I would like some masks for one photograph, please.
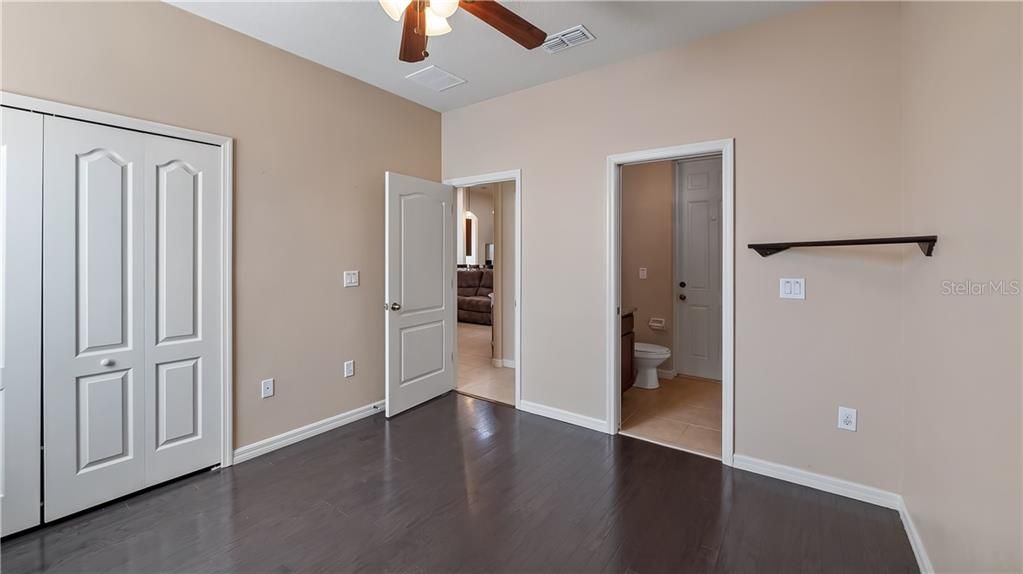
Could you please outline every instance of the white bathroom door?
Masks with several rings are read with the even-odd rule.
[[[722,364],[721,354],[722,316],[721,267],[722,263],[721,236],[722,162],[718,157],[712,158],[679,161],[677,165],[678,200],[676,204],[676,216],[679,227],[680,244],[675,251],[678,257],[676,283],[676,371],[680,374],[720,380]]]
[[[45,520],[52,520],[142,488],[145,484],[144,431],[145,372],[143,243],[145,134],[47,116],[44,121],[43,262],[43,367]]]
[[[0,116],[0,239],[0,535],[5,536],[39,524],[41,493],[41,438],[40,433],[42,273],[41,264],[42,235],[43,115],[5,108]]]
[[[456,322],[454,274],[455,270],[454,229],[454,188],[439,183],[388,172],[385,176],[385,315],[386,334],[385,351],[386,415],[390,417],[454,389],[454,333]]]
[[[145,426],[144,445],[147,486],[220,463],[221,441],[221,313],[220,288],[222,264],[220,260],[222,180],[219,146],[155,136],[147,136],[144,172],[145,210],[144,240],[145,290]]]

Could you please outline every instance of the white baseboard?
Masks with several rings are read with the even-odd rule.
[[[514,359],[503,359],[503,367],[505,368],[509,368],[513,369],[517,368],[517,361]]]
[[[530,413],[604,433],[607,433],[607,425],[606,421],[535,403],[523,400],[519,401],[518,409]]]
[[[921,572],[926,574],[934,571],[923,543],[901,495],[896,493],[849,481],[743,455],[735,454],[733,458],[733,467],[834,494],[873,504],[898,511]]]
[[[383,411],[384,401],[378,401],[278,435],[239,448],[234,451],[234,465],[246,461],[345,425]]]
[[[935,572],[919,532],[916,527],[902,497],[900,495],[900,505],[898,510],[915,556],[920,570],[922,574],[931,574]]]
[[[735,454],[733,460],[733,466],[740,469],[771,477],[880,506],[891,509],[899,510],[901,498],[898,494],[853,482],[743,455]]]

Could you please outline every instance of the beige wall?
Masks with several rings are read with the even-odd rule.
[[[523,399],[599,419],[605,418],[606,280],[606,158],[610,154],[731,137],[736,141],[736,452],[903,494],[938,570],[1020,570],[1021,351],[1019,296],[958,298],[940,297],[941,280],[1021,279],[1020,164],[1020,5],[957,5],[860,3],[817,6],[675,49],[647,55],[443,114],[445,178],[518,168],[523,170]],[[915,246],[794,250],[766,259],[743,247],[749,242],[917,233],[940,234],[936,256],[926,260]],[[808,298],[800,303],[777,299],[778,277],[806,277]],[[859,409],[859,430],[855,434],[835,429],[839,404]],[[478,124],[503,132],[505,138],[482,141]],[[573,146],[546,146],[567,133],[573,134]],[[564,305],[563,285],[572,285],[573,305]]]
[[[674,161],[663,161],[624,166],[621,173],[622,189],[621,217],[622,221],[621,246],[621,300],[623,309],[636,308],[635,329],[637,341],[673,348],[674,300],[673,245]],[[665,330],[653,331],[648,325],[652,316],[666,319]],[[647,279],[640,279],[639,271],[641,267],[647,268]],[[672,369],[672,360],[661,364],[661,369]]]
[[[905,193],[902,212],[905,233],[939,233],[934,259],[908,258],[904,261],[902,295],[906,398],[905,475],[902,492],[936,568],[947,571],[1019,572],[1023,567],[1021,439],[1021,303],[1019,295],[942,295],[943,281],[1021,281],[1021,203],[1023,148],[1020,33],[1023,11],[1019,4],[907,5],[903,8],[903,178]]]
[[[383,289],[383,173],[387,169],[436,180],[440,174],[440,114],[164,4],[18,4],[2,3],[2,90],[235,137],[235,444],[240,446],[383,399],[383,324],[379,306]],[[361,287],[342,289],[342,270],[361,269]],[[259,400],[259,380],[276,377],[276,396]],[[343,360],[356,360],[356,378],[342,379]]]
[[[899,119],[898,6],[843,4],[811,8],[681,48],[650,54],[444,114],[444,176],[455,177],[519,168],[523,169],[523,399],[599,419],[605,419],[606,296],[606,159],[609,154],[730,137],[736,138],[736,245],[759,241],[898,233],[899,227]],[[898,438],[902,433],[901,405],[890,397],[899,383],[898,319],[900,264],[912,251],[885,247],[859,250],[797,251],[764,260],[747,248],[736,249],[736,449],[740,453],[897,491],[902,471]],[[784,276],[807,277],[808,298],[799,305],[777,299],[777,278]],[[855,435],[834,428],[839,404],[859,408],[861,424]],[[573,133],[573,145],[551,147],[542,142],[561,141],[564,133]],[[478,127],[485,124],[506,137],[484,139]],[[574,304],[564,304],[567,286]]]

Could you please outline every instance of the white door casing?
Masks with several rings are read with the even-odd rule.
[[[385,306],[386,340],[385,344],[386,416],[390,417],[454,389],[455,380],[453,355],[456,314],[454,276],[455,266],[454,187],[438,183],[389,172],[385,175]]]
[[[722,364],[721,344],[722,306],[721,272],[722,258],[721,244],[722,162],[720,157],[682,160],[676,163],[676,200],[675,215],[677,228],[675,289],[675,369],[681,374],[720,380]]]
[[[221,445],[220,332],[220,213],[222,182],[219,146],[153,136],[146,139],[145,188],[145,355],[146,423],[145,452],[147,484],[154,484],[218,463]]]
[[[44,357],[43,366],[45,519],[52,520],[145,487],[144,432],[145,369],[143,315],[143,244],[145,135],[51,116],[44,119],[45,145],[43,290]]]
[[[5,108],[1,110],[0,171],[0,535],[5,536],[39,524],[41,495],[40,432],[42,273],[42,204],[43,116],[29,112]]]

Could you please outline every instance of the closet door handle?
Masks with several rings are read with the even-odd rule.
[[[111,367],[115,365],[115,361],[109,358],[105,358],[100,361],[100,365],[104,367]]]
[[[685,288],[686,287],[686,283],[685,281],[681,281],[679,284],[680,289],[681,288]]]

